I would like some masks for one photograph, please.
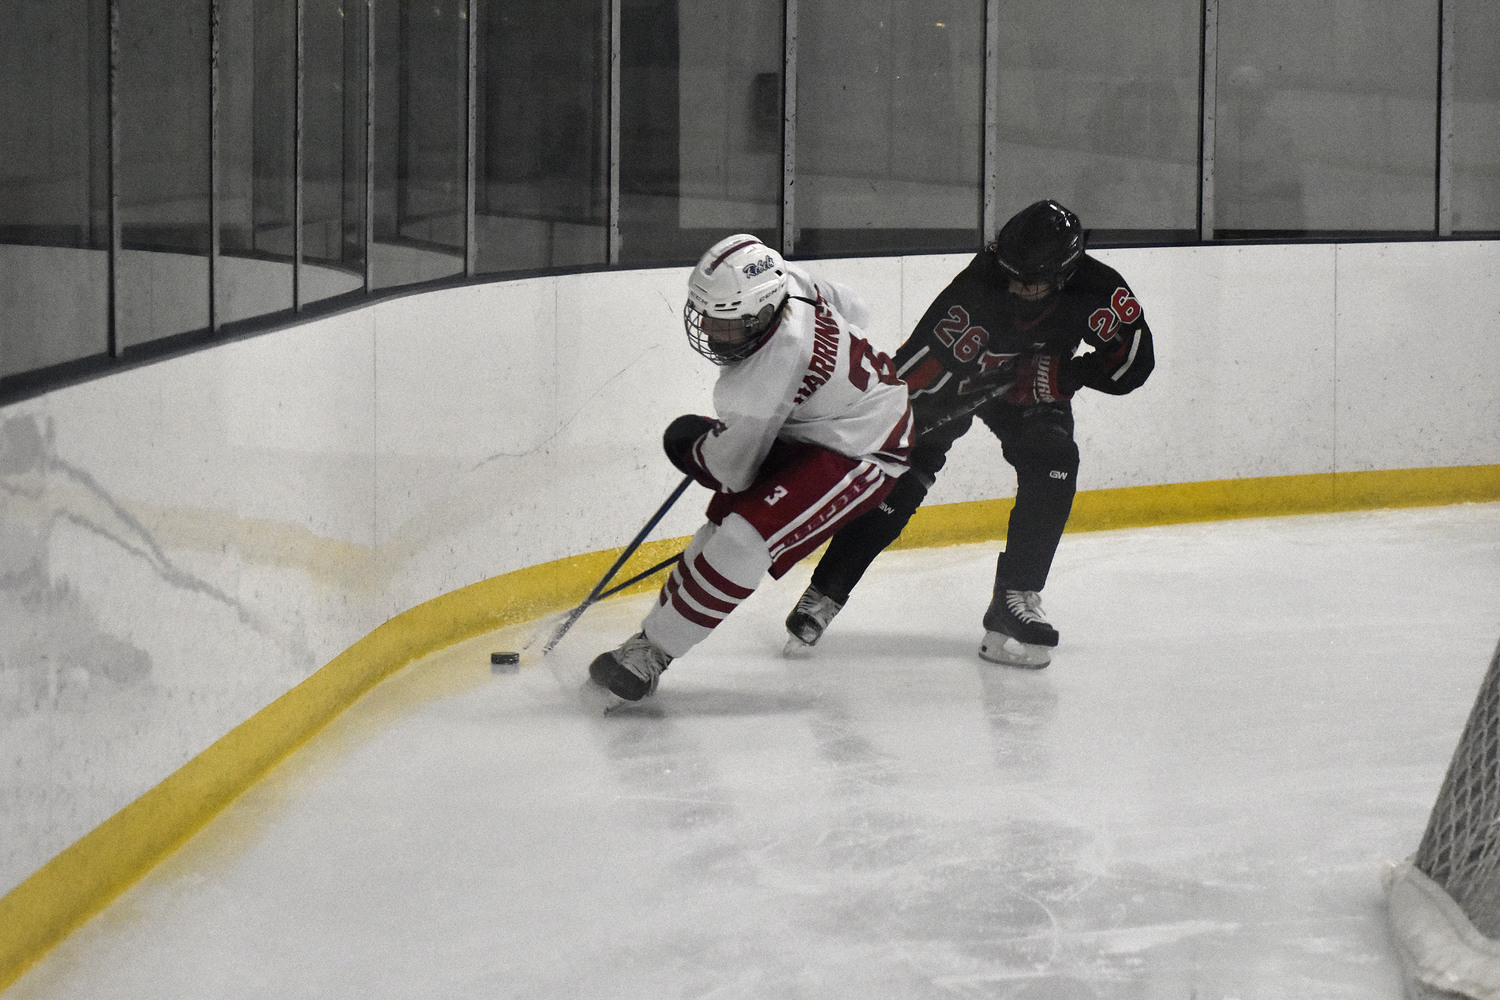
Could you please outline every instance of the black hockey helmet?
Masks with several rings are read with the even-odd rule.
[[[1076,215],[1056,201],[1043,199],[1024,208],[1003,225],[994,241],[988,248],[1003,274],[1024,284],[1047,283],[1054,290],[1061,289],[1075,271],[1087,247],[1087,234]]]

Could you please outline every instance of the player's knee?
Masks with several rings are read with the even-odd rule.
[[[750,589],[754,589],[770,566],[772,560],[766,542],[748,520],[736,513],[726,517],[703,549],[703,555],[720,574]]]
[[[1071,415],[1065,411],[1037,408],[1038,412],[1028,415],[1019,435],[1007,443],[1005,449],[1006,457],[1017,470],[1019,476],[1049,479],[1055,482],[1071,484],[1079,468],[1079,450],[1072,433],[1073,427]]]
[[[895,485],[882,501],[842,528],[832,541],[830,551],[840,552],[840,558],[830,561],[835,563],[848,560],[861,562],[861,570],[877,554],[897,539],[915,511],[921,505],[929,487],[922,477],[914,472],[909,472],[897,480]],[[864,558],[855,560],[856,552]]]
[[[1042,491],[1059,495],[1071,495],[1076,489],[1076,478],[1080,463],[1078,446],[1069,437],[1018,444],[1009,456],[1016,470],[1019,490]]]
[[[886,515],[900,520],[903,525],[922,503],[929,489],[930,478],[916,472],[909,472],[897,479],[893,488],[879,506]]]
[[[1070,437],[1050,434],[1027,435],[1007,450],[1007,457],[1019,472],[1034,470],[1066,472],[1070,477],[1078,471],[1080,455],[1076,442]]]

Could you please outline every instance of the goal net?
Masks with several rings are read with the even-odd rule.
[[[1498,646],[1443,783],[1416,855],[1387,872],[1386,885],[1392,935],[1401,959],[1411,1000],[1452,997],[1500,1000],[1500,650]]]

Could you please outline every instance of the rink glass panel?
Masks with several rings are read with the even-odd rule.
[[[691,262],[720,236],[750,231],[772,246],[781,246],[784,14],[780,0],[681,2],[674,0],[622,0],[620,31],[620,263],[636,264]]]
[[[1491,0],[1449,0],[1448,13],[1454,20],[1452,36],[1455,45],[1453,91],[1453,233],[1500,234],[1500,57],[1500,7]]]
[[[998,7],[997,215],[1000,222],[1032,201],[1051,196],[1076,211],[1098,241],[1192,242],[1198,233],[1200,96],[1202,53],[1202,13],[1197,0],[1144,0],[1131,6],[1129,16],[1100,16],[1099,5],[1081,0],[1062,0],[1045,4],[1000,0]]]
[[[108,347],[108,253],[110,242],[108,203],[108,9],[104,0],[60,0],[49,4],[12,3],[0,6],[0,245],[0,284],[0,378],[105,352]]]
[[[366,129],[367,93],[368,6],[320,2],[304,4],[302,15],[304,57],[302,71],[302,270],[297,287],[299,306],[365,289],[366,238],[365,196],[368,186]]]
[[[210,322],[211,180],[211,5],[209,0],[146,0],[123,7],[117,15],[118,80],[117,93],[118,158],[115,180],[121,244],[114,260],[116,341],[120,349],[207,328]]]
[[[1410,234],[1434,230],[1436,161],[1439,1],[1427,0],[1395,4],[1382,0],[1353,0],[1335,5],[1293,5],[1219,4],[1214,174],[1215,234],[1223,238],[1295,236],[1311,233],[1334,235]]]
[[[468,4],[460,0],[394,0],[372,5],[376,53],[373,101],[374,141],[373,242],[370,287],[385,288],[460,275],[465,271],[468,151]]]
[[[216,188],[220,259],[214,270],[215,319],[220,325],[293,309],[293,267],[295,248],[296,5],[293,0],[219,0],[216,88],[218,150]]]
[[[915,5],[894,0],[800,0],[797,7],[796,69],[797,118],[792,252],[853,255],[884,250],[954,250],[974,248],[981,240],[984,79],[984,5],[965,0],[943,0]]]
[[[484,273],[605,264],[609,247],[609,4],[598,0],[518,0],[478,7],[477,82],[479,96],[475,143],[477,271]]]

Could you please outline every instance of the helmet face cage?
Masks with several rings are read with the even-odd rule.
[[[1076,215],[1055,201],[1046,200],[1034,203],[1018,213],[1003,226],[990,249],[998,267],[1010,278],[1026,285],[1046,284],[1054,291],[1060,290],[1073,275],[1086,249],[1087,235]]]
[[[720,366],[746,358],[760,347],[775,325],[777,314],[787,295],[787,276],[784,262],[778,253],[747,233],[721,240],[704,254],[689,276],[687,301],[683,311],[684,324],[690,345],[699,353]],[[716,333],[726,328],[725,320],[741,323],[742,337],[733,340],[711,336],[704,328],[705,319],[715,320]]]
[[[762,343],[764,335],[771,325],[770,318],[763,322],[757,317],[736,317],[730,322],[740,322],[743,332],[740,338],[733,341],[710,336],[703,328],[703,321],[707,315],[710,319],[720,319],[697,309],[690,300],[684,307],[683,316],[689,342],[693,349],[716,364],[725,365],[741,360],[753,353]]]

